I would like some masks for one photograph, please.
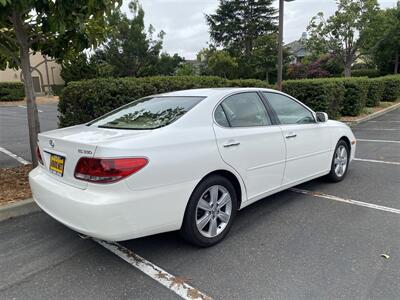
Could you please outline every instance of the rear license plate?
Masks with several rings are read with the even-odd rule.
[[[51,154],[50,159],[50,172],[58,176],[62,177],[63,175],[65,158],[62,156],[54,154]]]

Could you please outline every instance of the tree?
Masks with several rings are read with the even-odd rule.
[[[364,31],[367,41],[363,47],[363,52],[370,57],[377,66],[381,73],[392,73],[396,74],[399,72],[400,48],[400,1],[397,2],[397,7],[379,11],[374,21]]]
[[[232,57],[227,51],[223,50],[217,50],[212,53],[208,58],[208,67],[212,75],[216,75],[222,77],[231,79],[237,77],[238,65],[236,58]]]
[[[272,5],[273,0],[220,0],[218,8],[215,14],[206,15],[206,21],[210,28],[210,33],[211,39],[215,42],[217,46],[222,46],[234,52],[238,51],[244,54],[250,54],[253,49],[255,40],[260,36],[268,34],[276,31],[276,10]]]
[[[250,62],[247,64],[249,69],[248,73],[251,73],[253,78],[263,79],[269,82],[271,78],[270,74],[275,74],[277,69],[277,61],[278,43],[277,34],[273,33],[275,34],[270,34],[261,36],[256,39],[254,43],[254,49],[248,60]],[[289,63],[289,51],[285,48],[283,48],[283,61],[284,65]]]
[[[321,11],[317,16],[313,17],[307,29],[309,34],[308,47],[312,52],[319,54],[328,53],[332,53],[341,58],[344,64],[344,71],[345,77],[351,76],[351,67],[354,61],[361,55],[360,51],[366,41],[366,36],[364,31],[374,20],[379,9],[379,7],[376,0],[336,0],[337,6],[337,11],[326,20]]]
[[[343,64],[337,57],[332,54],[322,54],[317,58],[310,56],[303,58],[300,63],[290,64],[287,69],[287,74],[288,78],[292,79],[311,78],[320,78],[325,77],[340,76],[343,71]]]
[[[176,71],[176,76],[191,76],[195,75],[196,72],[192,64],[187,63],[183,63],[181,64],[180,64]]]
[[[196,58],[199,64],[200,74],[200,75],[204,75],[206,76],[211,75],[211,71],[208,67],[208,59],[211,54],[216,51],[216,50],[215,46],[211,44],[208,48],[203,48],[197,53]]]
[[[66,83],[83,79],[88,79],[96,77],[97,73],[96,72],[96,68],[94,64],[90,63],[88,57],[84,52],[79,52],[81,53],[71,55],[70,58],[64,58],[62,63],[61,76]]]
[[[55,58],[62,59],[70,49],[81,50],[97,44],[103,36],[106,26],[105,15],[110,14],[113,9],[120,4],[120,1],[105,0],[101,1],[89,0],[52,1],[42,0],[31,1],[27,0],[0,0],[0,67],[4,69],[7,65],[13,68],[21,68],[23,76],[26,96],[30,147],[33,165],[37,165],[35,153],[37,135],[40,131],[40,127],[31,72],[30,57],[30,51],[40,51],[44,54]]]
[[[161,53],[159,60],[156,66],[156,74],[159,75],[171,76],[174,75],[177,71],[181,63],[182,63],[186,60],[175,53],[172,57],[167,53]]]
[[[107,38],[107,42],[104,45],[102,51],[108,63],[113,66],[115,71],[114,76],[120,77],[131,76],[145,76],[154,75],[154,67],[158,62],[159,57],[162,47],[163,38],[165,33],[163,31],[159,32],[156,39],[153,38],[154,28],[150,25],[147,32],[144,23],[144,12],[138,1],[136,0],[129,3],[129,8],[134,17],[130,19],[123,13],[116,11],[110,19],[110,24],[114,29]]]

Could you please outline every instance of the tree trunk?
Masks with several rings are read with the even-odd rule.
[[[346,51],[344,62],[344,76],[347,77],[351,77],[351,68],[353,61],[354,55],[353,57],[352,51],[348,50],[350,51]]]
[[[399,66],[399,50],[396,50],[395,57],[394,72],[394,74],[398,74]]]
[[[32,161],[33,166],[36,167],[37,165],[36,152],[37,140],[37,136],[40,131],[40,126],[36,101],[33,82],[31,74],[31,70],[29,52],[29,47],[27,35],[24,28],[22,21],[16,11],[13,15],[13,22],[15,29],[17,38],[20,48],[21,67],[23,75],[24,81],[24,85],[26,97],[27,105],[27,113],[29,134],[29,138]]]
[[[351,61],[349,62],[350,61],[346,61],[344,68],[344,76],[347,77],[351,77]]]

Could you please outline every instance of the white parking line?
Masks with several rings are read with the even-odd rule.
[[[28,161],[17,155],[2,147],[0,147],[0,152],[1,152],[13,158],[19,162],[24,165],[28,165],[32,163]]]
[[[317,197],[332,200],[350,204],[366,207],[374,209],[393,213],[400,214],[400,209],[397,209],[379,205],[369,203],[355,200],[342,198],[335,196],[323,193],[318,192],[314,192],[302,189],[294,188],[289,188],[290,191],[298,193]]]
[[[400,162],[386,161],[381,160],[365,159],[359,158],[355,158],[352,160],[357,161],[369,162],[385,164],[396,165],[400,165]]]
[[[18,105],[18,107],[26,109],[27,107],[22,105]],[[42,111],[38,109],[38,112],[42,113],[44,111]]]
[[[397,131],[400,129],[390,128],[358,128],[355,130],[360,131]]]
[[[201,292],[195,288],[186,283],[187,280],[184,278],[175,276],[167,272],[161,268],[140,256],[135,253],[129,249],[117,243],[112,243],[100,240],[94,239],[93,240],[101,245],[127,262],[139,270],[158,282],[184,299],[191,300],[211,300],[212,298]]]
[[[399,143],[400,145],[400,141],[390,140],[383,140],[367,139],[357,139],[357,142],[369,142],[384,143]]]
[[[386,120],[388,121],[380,120],[371,120],[366,122],[382,123],[380,122],[385,123],[400,123],[400,121],[392,120]]]

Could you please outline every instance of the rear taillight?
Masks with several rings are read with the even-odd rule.
[[[40,150],[38,144],[36,147],[36,157],[38,162],[43,165],[44,164],[43,161]]]
[[[81,157],[76,166],[74,174],[75,178],[86,181],[98,183],[109,183],[117,181],[122,179],[137,172],[145,166],[149,161],[145,158],[125,158],[109,159],[95,158]]]

